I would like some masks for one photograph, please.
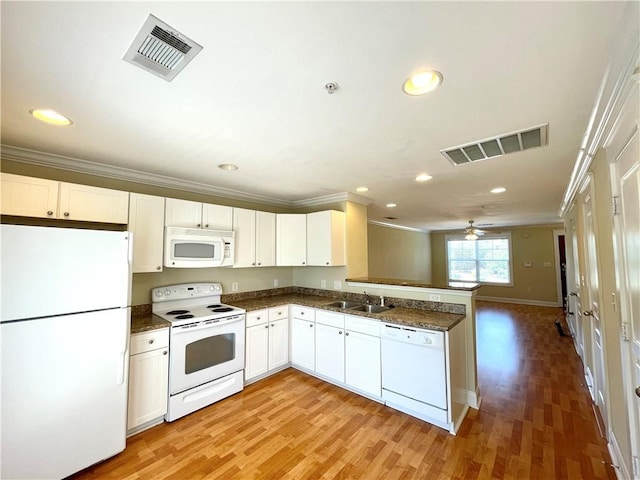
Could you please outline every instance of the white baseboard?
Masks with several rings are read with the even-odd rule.
[[[538,306],[561,307],[562,305],[557,302],[542,301],[527,299],[518,299],[503,297],[476,296],[476,300],[487,301],[502,303],[518,304]]]
[[[478,410],[480,407],[482,400],[478,390],[474,391],[469,390],[467,393],[467,403],[471,409],[472,408]]]
[[[627,480],[633,477],[632,476],[628,467],[624,462],[624,458],[621,451],[614,433],[610,428],[609,433],[609,441],[607,445],[610,455],[612,459],[612,463],[616,472],[616,475],[619,480]]]

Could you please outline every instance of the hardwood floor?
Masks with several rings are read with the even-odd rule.
[[[74,480],[103,478],[126,479],[348,479],[470,479],[499,478],[522,479],[615,479],[604,439],[600,437],[582,374],[581,364],[569,337],[560,337],[553,323],[562,310],[556,308],[477,302],[479,383],[483,400],[480,411],[471,410],[456,436],[416,419],[292,369],[246,387],[242,392],[172,423],[166,423],[130,438],[124,453],[73,476]]]

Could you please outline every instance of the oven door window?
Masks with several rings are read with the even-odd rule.
[[[195,341],[186,345],[185,352],[185,374],[191,374],[233,360],[236,353],[235,351],[236,337],[235,333],[226,333],[205,338]]]

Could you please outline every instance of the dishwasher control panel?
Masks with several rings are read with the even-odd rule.
[[[427,347],[442,348],[444,347],[444,333],[442,332],[431,331],[402,325],[383,323],[381,326],[381,337],[389,340],[393,340]]]

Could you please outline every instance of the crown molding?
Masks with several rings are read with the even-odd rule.
[[[623,17],[610,48],[610,60],[605,71],[599,88],[585,133],[576,158],[569,182],[564,193],[558,213],[559,218],[564,218],[587,174],[593,160],[599,149],[603,146],[615,126],[615,122],[636,80],[636,72],[640,50],[638,22],[638,2],[630,2]]]
[[[373,200],[348,192],[341,193],[296,201],[288,201],[272,197],[196,182],[188,181],[131,169],[111,166],[95,162],[8,145],[2,144],[0,148],[1,159],[76,172],[143,184],[217,196],[267,205],[281,206],[295,208],[320,205],[345,201],[351,201],[367,205],[373,202]]]
[[[349,192],[343,192],[334,194],[291,202],[295,208],[315,206],[348,201],[365,205],[371,204],[375,200]]]
[[[368,222],[367,223],[385,227],[390,228],[392,228],[402,230],[411,231],[421,233],[430,233],[428,232],[430,231],[417,228],[398,225],[379,221],[373,220],[368,220]]]

